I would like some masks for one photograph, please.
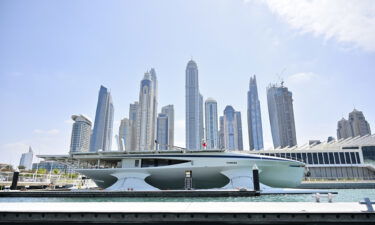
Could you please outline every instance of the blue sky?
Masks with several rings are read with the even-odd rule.
[[[26,152],[30,144],[37,154],[65,154],[69,150],[72,114],[84,114],[94,119],[99,85],[104,85],[111,90],[115,108],[115,135],[121,118],[128,116],[129,104],[138,99],[139,85],[145,71],[152,67],[156,69],[159,82],[159,107],[174,103],[176,114],[176,144],[184,147],[185,135],[184,121],[185,109],[185,65],[191,57],[198,63],[200,88],[204,98],[212,97],[217,99],[220,115],[227,104],[242,112],[244,145],[248,147],[246,117],[246,97],[250,75],[256,74],[261,105],[265,144],[266,148],[272,147],[266,99],[266,86],[282,79],[293,94],[298,144],[302,145],[310,139],[326,139],[329,135],[336,136],[337,121],[348,114],[354,107],[363,111],[371,126],[375,124],[375,107],[373,103],[375,76],[375,5],[372,0],[350,1],[331,1],[220,0],[100,1],[25,1],[2,0],[0,4],[0,127],[0,162],[17,164],[21,153]]]

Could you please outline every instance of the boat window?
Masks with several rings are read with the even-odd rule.
[[[139,160],[135,160],[135,165],[134,163],[135,167],[139,167]]]
[[[188,162],[190,161],[184,160],[178,160],[160,159],[142,159],[141,167],[154,167],[165,166],[179,164]]]

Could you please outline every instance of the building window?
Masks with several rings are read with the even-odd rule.
[[[319,164],[318,159],[317,153],[312,153],[313,157],[313,164]]]
[[[345,152],[345,160],[346,164],[351,164],[350,156],[349,152]]]
[[[311,153],[307,153],[307,163],[309,164],[313,164],[313,159],[312,161],[313,158]]]
[[[341,164],[340,157],[339,158],[339,154],[340,153],[336,152],[334,153],[335,163],[336,164]]]
[[[329,160],[329,164],[335,164],[334,157],[334,153],[330,152],[329,154],[328,152]]]

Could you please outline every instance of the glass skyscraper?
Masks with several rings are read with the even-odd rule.
[[[71,153],[76,152],[88,152],[89,150],[90,144],[90,140],[92,123],[89,119],[82,115],[74,115],[71,117],[74,122],[72,128],[71,140],[70,151]]]
[[[156,135],[156,122],[157,112],[156,114],[157,106],[157,80],[155,70],[151,68],[150,72],[146,72],[143,79],[142,79],[140,87],[138,112],[137,116],[136,137],[136,145],[135,150],[138,151],[150,150],[154,150],[154,147]]]
[[[252,150],[258,150],[263,149],[263,139],[262,126],[261,115],[260,104],[258,96],[256,77],[255,74],[254,76],[250,78],[249,90],[247,94],[247,119],[248,125],[249,145],[249,149]]]
[[[101,86],[99,91],[98,102],[96,112],[93,132],[91,138],[90,148],[90,152],[97,152],[98,150],[109,151],[111,150],[112,141],[113,123],[114,109],[111,95],[105,86]]]
[[[198,70],[197,64],[192,60],[190,60],[187,65],[186,70],[186,121],[186,148],[194,150],[201,149],[202,147],[201,142],[204,137],[203,124],[203,98],[199,91]]]
[[[224,137],[224,146],[226,150],[243,150],[242,128],[241,121],[241,116],[240,112],[235,111],[233,107],[231,106],[226,106],[225,111],[224,109],[223,125],[224,133],[223,131]]]
[[[208,98],[205,102],[205,130],[206,135],[207,149],[218,149],[219,145],[218,128],[218,119],[217,104],[216,100],[212,99],[213,98]]]
[[[269,116],[271,128],[273,143],[275,148],[282,147],[291,147],[297,145],[295,124],[293,106],[292,92],[288,91],[288,88],[283,86],[281,82],[281,86],[275,85],[270,85],[267,89],[267,96]]]

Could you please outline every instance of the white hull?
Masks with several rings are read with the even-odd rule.
[[[184,189],[185,171],[192,170],[193,189],[241,189],[239,188],[253,189],[252,170],[255,165],[259,170],[259,175],[262,189],[267,189],[267,186],[281,188],[291,188],[299,185],[304,175],[304,164],[297,161],[282,159],[274,157],[261,156],[242,153],[222,152],[220,153],[194,153],[172,154],[151,154],[129,155],[123,156],[123,164],[125,168],[102,169],[77,169],[76,171],[90,177],[100,187],[109,190],[173,190]],[[183,160],[183,163],[171,165],[163,165],[147,167],[141,167],[129,166],[135,160],[146,160],[144,159],[161,160]]]

